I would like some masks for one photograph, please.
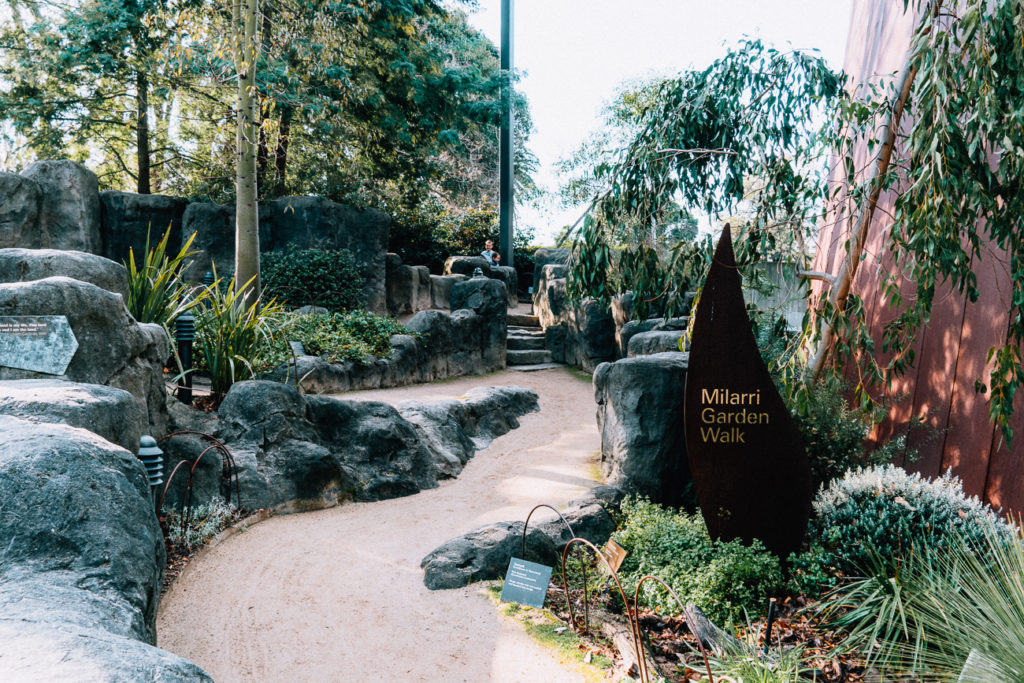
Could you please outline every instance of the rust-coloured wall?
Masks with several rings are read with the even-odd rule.
[[[951,468],[963,481],[966,492],[981,496],[1010,514],[1024,513],[1024,401],[1020,401],[1015,416],[1015,441],[1012,455],[989,420],[987,401],[973,389],[976,378],[988,381],[987,350],[1006,341],[1010,282],[1005,255],[989,250],[973,266],[978,276],[980,295],[976,303],[967,303],[948,289],[937,291],[931,321],[917,340],[915,366],[884,392],[891,398],[901,397],[872,436],[879,441],[906,428],[911,416],[921,416],[939,433],[924,440],[922,432],[915,436],[922,458],[905,466],[932,476]],[[903,0],[854,0],[844,68],[851,78],[850,88],[873,82],[899,71],[903,66],[916,17],[903,14]],[[880,291],[881,275],[894,267],[885,247],[894,197],[883,196],[869,230],[864,259],[860,266],[852,289],[864,299],[867,318],[879,350],[883,326],[895,316]],[[832,214],[821,230],[815,269],[835,273],[839,268],[850,225]],[[858,168],[865,169],[872,158],[862,147],[856,157]],[[904,282],[904,297],[913,296],[913,282]]]

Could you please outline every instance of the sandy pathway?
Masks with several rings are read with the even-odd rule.
[[[516,384],[532,388],[539,393],[541,411],[520,418],[521,427],[501,437],[471,459],[460,477],[410,497],[373,503],[350,504],[323,511],[271,518],[221,543],[190,564],[165,597],[158,616],[159,646],[195,661],[220,682],[241,681],[577,681],[580,677],[558,664],[550,653],[525,635],[516,623],[500,618],[478,584],[460,590],[428,591],[422,584],[421,558],[445,540],[485,523],[524,517],[533,505],[544,502],[560,506],[592,486],[599,443],[591,385],[563,368],[529,373],[510,372],[427,385],[346,395],[390,402],[458,396],[474,386]]]

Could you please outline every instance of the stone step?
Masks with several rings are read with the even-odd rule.
[[[539,316],[533,315],[509,313],[507,316],[507,325],[514,326],[539,327]]]
[[[544,330],[538,327],[537,328],[516,326],[509,326],[506,332],[510,335],[530,336],[543,337],[545,334]]]
[[[548,363],[552,362],[552,356],[550,351],[544,350],[507,350],[507,365],[531,365]]]
[[[545,340],[543,336],[527,336],[509,335],[507,339],[507,350],[543,350],[545,347]]]

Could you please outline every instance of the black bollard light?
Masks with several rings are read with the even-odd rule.
[[[189,406],[192,402],[192,348],[195,337],[195,318],[191,313],[187,312],[178,317],[175,324],[176,341],[183,372],[182,381],[178,384],[177,397],[183,403]]]
[[[484,278],[486,277],[480,267],[476,267],[473,272],[472,279]]]
[[[204,275],[201,281],[204,286],[208,287],[214,284],[215,280],[213,272],[207,271]]]
[[[159,448],[155,439],[151,436],[147,435],[143,435],[140,440],[140,446],[138,457],[143,463],[146,469],[149,483],[151,490],[159,486],[163,483],[163,451]]]

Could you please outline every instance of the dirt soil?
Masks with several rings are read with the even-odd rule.
[[[521,425],[476,454],[459,477],[410,497],[372,503],[349,504],[323,511],[273,517],[210,548],[192,561],[167,593],[158,615],[158,645],[198,663],[220,683],[235,681],[546,681],[579,681],[583,678],[523,632],[521,626],[500,616],[478,583],[459,590],[430,591],[422,584],[421,558],[443,542],[485,523],[524,518],[533,505],[545,502],[559,507],[597,483],[596,457],[600,447],[591,382],[561,368],[526,373],[511,371],[426,385],[348,394],[344,397],[396,402],[461,396],[473,386],[522,385],[539,393],[541,411],[520,418]]]

